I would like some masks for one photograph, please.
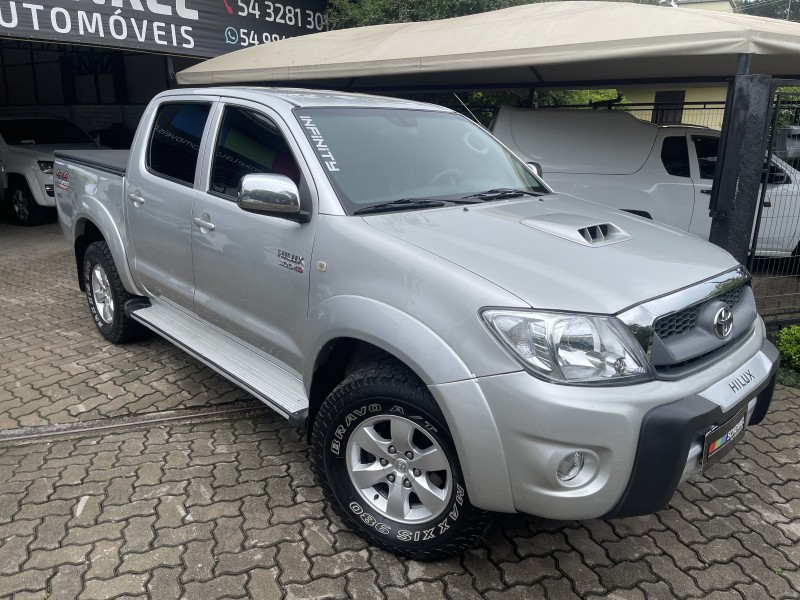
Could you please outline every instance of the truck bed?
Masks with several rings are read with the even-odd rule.
[[[125,176],[127,167],[130,150],[99,150],[71,150],[55,151],[56,158],[64,159],[70,162],[97,169],[117,175]]]

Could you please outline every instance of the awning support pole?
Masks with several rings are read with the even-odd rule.
[[[709,208],[712,219],[710,241],[727,250],[742,264],[746,263],[751,234],[759,196],[759,191],[765,154],[772,96],[772,78],[767,75],[748,75],[750,55],[740,55],[738,63],[738,73],[729,86],[718,156]]]

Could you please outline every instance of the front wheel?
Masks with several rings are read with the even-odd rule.
[[[34,226],[42,224],[46,220],[47,214],[47,209],[37,204],[26,182],[18,182],[12,184],[9,190],[11,202],[17,222],[21,225],[26,226]]]
[[[143,326],[126,315],[123,309],[124,303],[133,297],[125,289],[120,279],[111,253],[106,243],[99,241],[88,245],[84,255],[84,285],[91,314],[100,333],[108,340],[116,344],[133,341],[146,335],[147,330]]]
[[[488,515],[470,504],[453,443],[441,412],[424,384],[406,368],[396,363],[384,362],[363,368],[344,380],[324,402],[315,421],[312,439],[312,458],[317,479],[337,513],[353,528],[375,545],[397,554],[420,560],[439,559],[468,550],[480,539],[489,523]]]

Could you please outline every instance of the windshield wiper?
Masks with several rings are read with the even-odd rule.
[[[441,207],[446,205],[446,201],[424,199],[422,198],[404,198],[392,201],[376,204],[358,209],[353,212],[354,215],[376,213],[387,212],[410,209],[421,208],[428,208]]]
[[[477,198],[481,200],[493,200],[514,198],[524,196],[540,196],[544,193],[520,189],[504,188],[496,188],[463,197],[465,198]]]

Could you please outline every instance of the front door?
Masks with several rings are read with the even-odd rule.
[[[309,267],[317,216],[302,224],[283,217],[245,212],[236,205],[237,188],[243,176],[252,173],[277,173],[287,176],[300,186],[302,204],[309,208],[312,203],[306,168],[291,136],[284,135],[279,118],[260,105],[239,101],[226,104],[216,120],[214,144],[208,176],[194,201],[192,241],[195,282],[194,310],[202,318],[268,354],[277,362],[297,372],[302,370],[302,333],[308,313]]]
[[[170,100],[161,104],[154,115],[150,115],[149,133],[145,136],[139,136],[131,152],[137,159],[132,161],[127,176],[124,200],[128,231],[133,249],[134,270],[141,284],[150,296],[175,303],[189,310],[192,306],[194,289],[191,240],[192,206],[198,161],[212,103],[191,98]]]

